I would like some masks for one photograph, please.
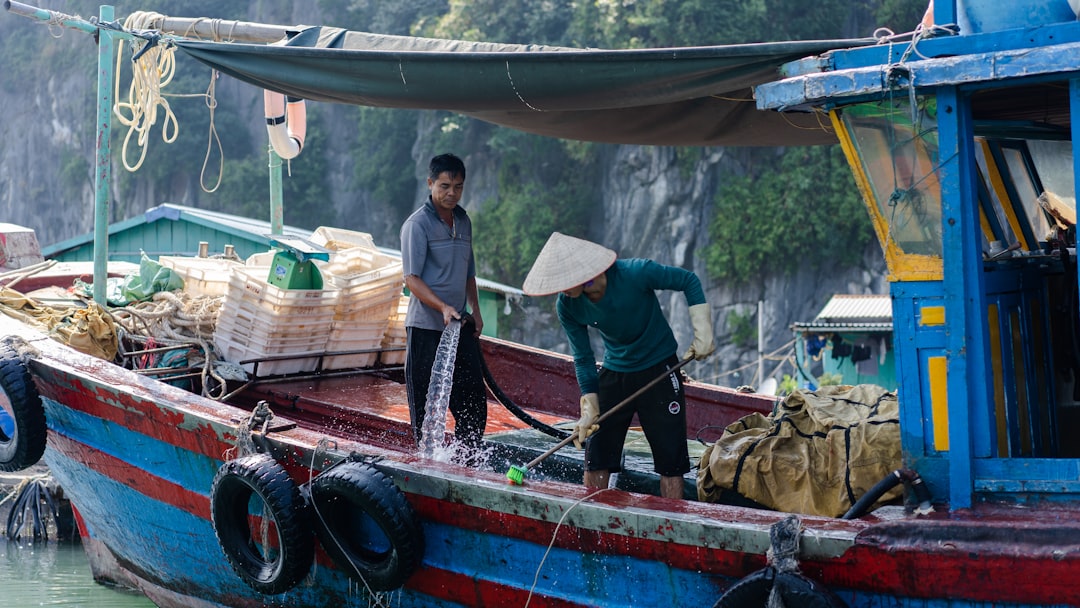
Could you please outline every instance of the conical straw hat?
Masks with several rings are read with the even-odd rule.
[[[615,252],[607,248],[589,241],[555,232],[550,237],[535,261],[523,284],[522,291],[528,296],[543,296],[558,293],[583,284],[604,272],[613,264],[617,257]]]

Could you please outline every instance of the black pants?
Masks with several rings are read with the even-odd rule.
[[[475,330],[472,324],[462,325],[455,362],[449,408],[455,420],[455,436],[457,441],[467,446],[475,448],[481,446],[487,417],[487,403],[481,365],[479,340],[472,334]],[[407,344],[405,368],[407,392],[414,438],[419,442],[423,426],[431,374],[442,332],[410,327],[407,330]]]

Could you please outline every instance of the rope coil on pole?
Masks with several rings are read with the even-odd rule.
[[[132,77],[126,102],[120,101],[119,80],[116,78],[114,114],[120,123],[127,127],[121,154],[124,168],[133,173],[144,163],[150,131],[157,121],[159,105],[163,113],[162,140],[167,143],[174,143],[178,134],[178,122],[168,102],[161,94],[162,88],[171,82],[175,74],[175,48],[167,42],[161,43],[160,35],[152,36],[138,49],[133,48],[132,65]],[[165,18],[161,14],[141,11],[130,14],[124,24],[124,29],[148,29]],[[132,165],[128,158],[128,149],[134,134],[140,150],[138,161]],[[121,71],[124,41],[118,41],[117,74]]]

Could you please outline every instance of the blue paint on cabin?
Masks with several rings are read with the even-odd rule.
[[[1080,23],[1066,0],[937,1],[933,21],[942,26],[915,37],[870,47],[841,50],[786,65],[783,79],[756,88],[758,108],[788,111],[824,110],[832,112],[889,264],[905,465],[917,469],[936,497],[960,509],[979,501],[1080,501],[1080,452],[1070,439],[1080,431],[1080,399],[1075,389],[1080,372],[1074,202],[1080,159],[1073,146],[1080,140],[1080,102]],[[1056,195],[1073,219],[1060,220],[1050,212]],[[997,241],[1015,247],[1016,253],[993,255]]]

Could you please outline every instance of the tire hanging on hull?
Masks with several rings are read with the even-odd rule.
[[[314,543],[307,505],[287,471],[268,454],[258,453],[228,461],[220,467],[213,481],[211,492],[211,513],[214,530],[224,554],[235,572],[252,588],[261,593],[273,595],[288,591],[307,575],[314,560]],[[252,531],[249,505],[253,496],[257,496],[263,503],[262,517],[271,519],[268,529],[272,536],[266,540]]]
[[[770,565],[741,579],[729,588],[712,608],[765,608],[770,605],[769,599],[774,590],[782,600],[782,606],[806,608],[847,608],[845,603],[819,584],[798,572],[781,572]]]
[[[770,529],[770,548],[767,554],[768,566],[748,575],[729,587],[712,608],[765,608],[778,605],[805,608],[847,608],[846,604],[826,588],[798,571],[799,540],[802,530],[800,518],[794,514],[788,514],[785,518],[773,524]]]
[[[0,344],[0,430],[0,471],[10,472],[22,470],[36,464],[42,456],[46,447],[47,427],[42,401],[27,367],[12,344],[6,341]]]
[[[323,472],[311,482],[311,497],[315,518],[315,528],[323,548],[343,572],[373,591],[390,591],[401,587],[419,566],[424,552],[424,535],[413,510],[402,491],[387,476],[370,464],[354,460],[348,460]]]

